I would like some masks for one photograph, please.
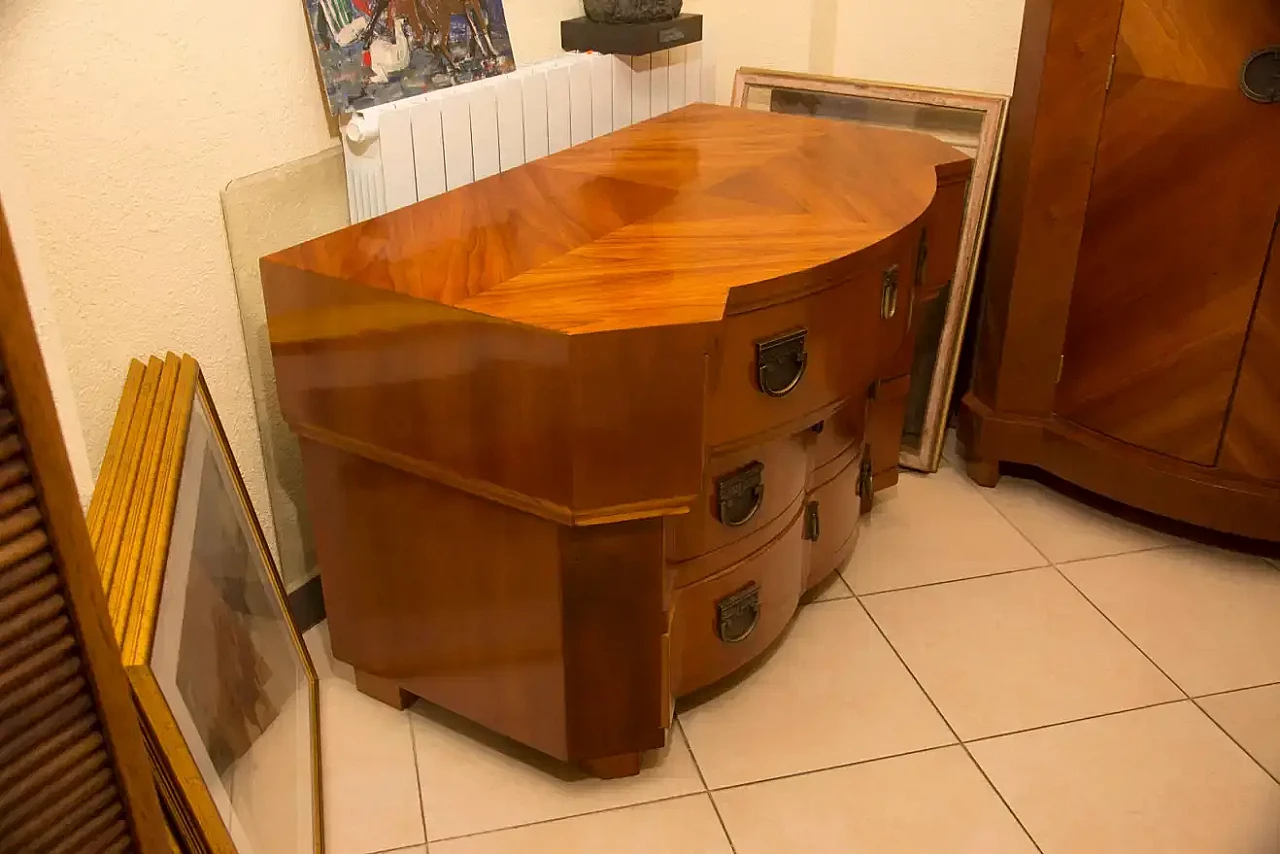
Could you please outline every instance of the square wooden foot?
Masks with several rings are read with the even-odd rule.
[[[972,481],[983,487],[993,488],[998,484],[1000,477],[999,466],[998,462],[982,460],[966,460],[966,472]]]
[[[399,687],[398,683],[384,678],[365,673],[357,669],[355,673],[356,685],[360,692],[398,710],[402,710],[408,707],[413,701],[413,695]]]
[[[637,775],[641,768],[641,752],[621,754],[594,759],[583,760],[580,765],[590,774],[601,779],[611,779]]]

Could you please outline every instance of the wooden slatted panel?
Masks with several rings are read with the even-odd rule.
[[[0,852],[18,854],[134,852],[124,806],[62,586],[17,417],[11,407],[3,369],[0,364]]]

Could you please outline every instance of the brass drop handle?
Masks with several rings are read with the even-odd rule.
[[[880,312],[882,319],[889,320],[896,316],[898,305],[898,286],[899,270],[898,265],[894,265],[884,271],[882,275],[882,290]]]
[[[763,502],[764,490],[763,476],[764,464],[758,461],[753,461],[745,466],[721,477],[715,483],[717,517],[720,522],[729,527],[739,527],[750,521],[759,510]]]
[[[760,613],[760,585],[753,581],[716,602],[716,627],[717,635],[722,642],[731,644],[741,642],[751,635],[757,625]]]
[[[756,343],[756,364],[759,387],[762,392],[772,397],[784,397],[798,386],[805,373],[808,357],[805,347],[807,330],[802,329]]]
[[[816,542],[819,540],[821,532],[819,502],[812,501],[807,504],[805,509],[804,530],[804,539]]]

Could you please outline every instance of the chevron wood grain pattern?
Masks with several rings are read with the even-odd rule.
[[[1280,9],[1270,0],[1226,3],[1221,0],[1138,0],[1126,4],[1117,51],[1117,73],[1108,98],[1073,291],[1057,410],[1063,417],[1123,441],[1200,465],[1214,465],[1280,198],[1280,170],[1265,167],[1280,149],[1280,110],[1248,100],[1214,68],[1239,67],[1254,48],[1280,41]],[[1238,28],[1250,20],[1260,26],[1246,33]]]
[[[0,472],[0,724],[0,851],[18,854],[129,852],[160,854],[164,826],[127,683],[107,624],[106,607],[89,545],[88,532],[70,472],[6,224],[0,215]]]
[[[987,263],[986,296],[971,393],[965,397],[959,432],[972,478],[994,487],[1002,461],[1034,465],[1089,490],[1158,514],[1229,533],[1280,542],[1280,485],[1275,442],[1280,348],[1273,344],[1277,289],[1270,267],[1260,283],[1280,204],[1280,173],[1272,167],[1280,141],[1280,110],[1248,101],[1238,90],[1239,67],[1254,50],[1280,41],[1280,7],[1268,0],[1110,0],[1030,0],[1027,11]],[[1114,35],[1104,52],[1099,38],[1110,19]],[[1103,85],[1114,52],[1114,77],[1108,90]]]
[[[731,290],[785,277],[838,276],[852,255],[907,227],[924,212],[933,196],[937,173],[964,174],[968,160],[926,135],[848,127],[807,118],[766,116],[699,103],[420,203],[267,257],[265,267],[284,266],[545,329],[576,333],[720,320]],[[294,305],[268,282],[274,341],[277,316]]]
[[[896,262],[909,284],[918,229],[939,184],[968,174],[969,158],[924,135],[702,105],[692,106],[270,256],[261,263],[282,411],[295,431],[562,522],[680,513],[699,492],[704,423],[714,443],[730,443],[777,421],[779,407],[796,421],[850,393],[850,366],[906,334],[901,323],[876,324],[882,272]],[[810,377],[784,404],[738,418],[725,408],[764,406],[750,386],[754,355],[737,340],[815,326]],[[838,337],[825,331],[846,318],[856,326]],[[831,288],[857,278],[857,288]]]
[[[1273,233],[1267,268],[1250,327],[1225,433],[1219,465],[1229,471],[1280,483],[1280,229]]]
[[[1255,51],[1276,42],[1276,34],[1280,29],[1280,6],[1270,0],[1126,0],[1122,12],[1121,35],[1116,47],[1116,73],[1221,89],[1237,89],[1242,62]]]
[[[640,752],[663,744],[674,698],[742,667],[780,638],[809,579],[827,576],[846,555],[864,498],[858,485],[869,423],[888,424],[886,476],[899,454],[902,408],[869,392],[910,346],[917,257],[925,226],[937,240],[929,270],[954,270],[962,194],[938,189],[965,185],[970,160],[928,136],[697,104],[263,259],[263,279],[281,411],[299,435],[335,654],[356,668],[359,688],[397,707],[413,694],[603,777],[638,772]],[[822,489],[820,520],[805,509],[815,489]]]

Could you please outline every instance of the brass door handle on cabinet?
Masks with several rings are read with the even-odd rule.
[[[756,343],[756,362],[759,387],[762,392],[773,397],[783,397],[795,389],[803,377],[807,365],[808,355],[805,349],[806,330],[802,329]]]
[[[763,476],[764,464],[758,461],[753,461],[743,467],[721,477],[715,482],[717,517],[722,524],[731,527],[738,527],[750,521],[758,511],[763,501],[764,489]]]

